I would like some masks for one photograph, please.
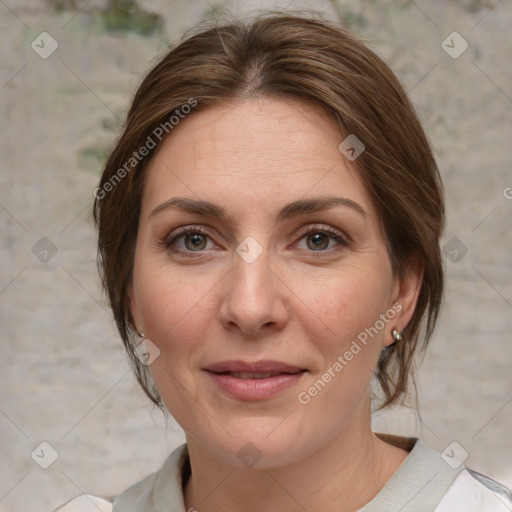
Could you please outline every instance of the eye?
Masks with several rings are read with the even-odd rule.
[[[178,229],[174,232],[165,240],[161,243],[170,251],[188,256],[193,256],[192,253],[200,253],[208,249],[208,240],[211,240],[209,233],[200,227],[189,226]],[[309,252],[322,252],[322,253],[334,251],[349,245],[347,240],[342,233],[326,225],[306,227],[298,233],[301,242],[304,238],[306,242],[306,248],[298,248]],[[333,240],[338,245],[334,247],[328,247]]]
[[[163,243],[166,248],[174,252],[179,253],[202,252],[207,248],[207,242],[210,237],[206,231],[198,227],[189,226],[189,227],[180,228],[176,231],[167,239]]]
[[[334,240],[338,245],[337,247],[330,247],[330,249],[335,250],[341,248],[338,246],[346,247],[348,246],[348,242],[341,232],[333,229],[328,226],[323,225],[321,226],[317,226],[309,227],[299,233],[301,235],[301,240],[305,238],[306,246],[306,250],[316,252],[331,252],[325,250],[329,248],[330,241]]]

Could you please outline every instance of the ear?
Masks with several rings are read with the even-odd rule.
[[[424,270],[423,265],[418,258],[414,257],[409,263],[401,277],[396,277],[393,287],[392,298],[392,304],[396,305],[393,309],[398,310],[396,304],[400,304],[401,308],[395,318],[389,322],[389,332],[384,336],[383,345],[388,346],[395,342],[392,332],[394,328],[400,333],[403,331],[410,321],[414,313],[417,303],[422,283]]]

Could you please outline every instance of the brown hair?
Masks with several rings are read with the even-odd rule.
[[[317,104],[333,117],[343,134],[355,134],[364,144],[365,150],[354,162],[372,196],[381,219],[393,272],[399,277],[414,258],[423,266],[424,275],[415,312],[405,330],[403,340],[383,350],[375,373],[384,395],[382,407],[396,402],[405,394],[413,368],[414,354],[425,348],[432,334],[442,299],[444,279],[439,243],[444,224],[444,201],[441,181],[433,155],[419,121],[400,83],[386,64],[372,51],[343,28],[315,16],[268,12],[249,22],[237,20],[204,29],[187,37],[161,59],[147,74],[133,98],[122,133],[107,161],[95,196],[94,217],[99,232],[98,260],[103,286],[107,293],[117,326],[140,384],[153,403],[163,406],[149,373],[136,357],[131,339],[136,330],[131,313],[128,293],[132,281],[134,256],[145,169],[154,151],[139,151],[165,127],[165,135],[172,134],[171,116],[187,104],[195,106],[191,115],[219,102],[254,97],[291,97]]]

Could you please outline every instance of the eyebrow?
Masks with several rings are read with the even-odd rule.
[[[301,214],[312,213],[328,209],[340,205],[351,209],[364,217],[367,215],[364,209],[356,202],[348,198],[329,196],[321,196],[315,198],[298,200],[288,204],[280,209],[277,216],[277,220],[281,221],[301,215]],[[182,197],[176,197],[168,200],[153,209],[149,215],[151,217],[162,211],[170,209],[177,209],[182,210],[188,213],[214,217],[226,222],[232,221],[233,216],[228,214],[224,208],[216,204],[205,201]]]

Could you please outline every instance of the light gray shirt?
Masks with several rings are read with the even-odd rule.
[[[401,438],[379,434],[379,436],[405,448],[410,450],[409,455],[391,478],[375,497],[357,512],[512,512],[512,495],[507,488],[487,477],[464,467],[463,464],[426,446],[421,440],[410,438]],[[186,512],[183,493],[183,485],[190,473],[190,464],[186,442],[172,452],[159,470],[132,486],[115,498],[113,502],[89,495],[83,495],[73,500],[57,511],[62,512],[87,512],[87,506],[94,506],[90,510],[100,510],[106,512]]]

